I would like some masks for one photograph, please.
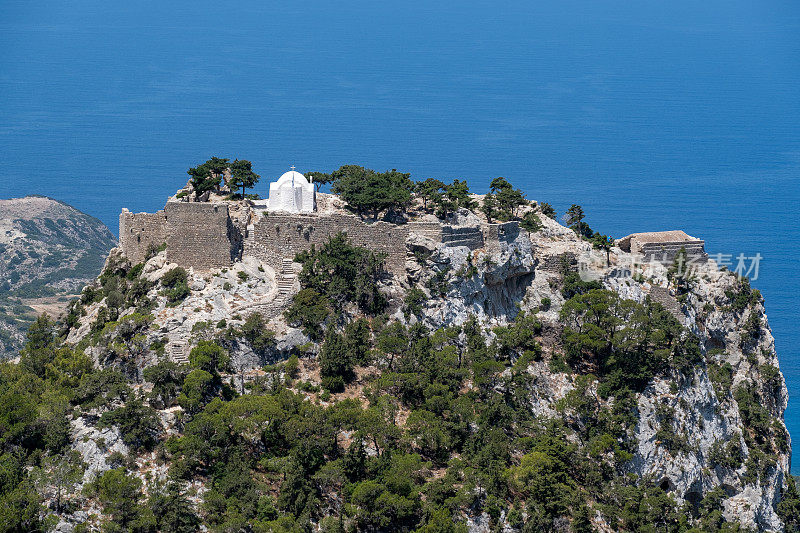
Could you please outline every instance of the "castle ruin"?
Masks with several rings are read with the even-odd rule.
[[[402,224],[394,224],[381,221],[367,222],[355,215],[344,212],[321,212],[299,213],[272,212],[236,203],[224,202],[186,202],[172,197],[161,211],[154,213],[133,213],[124,208],[120,215],[119,240],[122,251],[134,264],[144,261],[151,250],[166,244],[167,261],[183,267],[203,271],[228,267],[247,256],[254,257],[280,272],[284,260],[293,260],[297,253],[323,244],[339,232],[345,233],[353,244],[386,254],[386,269],[399,276],[404,273],[407,254],[406,241],[415,234],[449,246],[466,246],[472,250],[483,248],[491,249],[503,241],[513,240],[519,231],[518,222],[464,226],[448,225],[429,218]]]

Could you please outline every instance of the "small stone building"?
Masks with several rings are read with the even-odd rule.
[[[694,261],[706,261],[708,257],[704,249],[704,241],[688,235],[683,230],[673,230],[658,232],[635,233],[622,238],[616,242],[623,251],[643,256],[645,262],[657,261],[666,264],[672,263],[681,249],[685,249],[688,259]]]
[[[268,211],[273,212],[298,213],[310,213],[316,211],[316,198],[314,186],[305,176],[294,170],[290,170],[282,175],[277,181],[270,184],[269,190]]]

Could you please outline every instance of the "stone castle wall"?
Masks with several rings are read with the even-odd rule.
[[[325,216],[292,214],[270,214],[264,216],[248,227],[243,249],[243,255],[256,257],[274,268],[279,268],[283,258],[293,259],[297,253],[309,249],[312,244],[318,247],[339,232],[345,232],[353,244],[386,254],[386,269],[399,275],[404,271],[406,256],[405,242],[409,233],[408,225],[397,225],[381,222],[366,224],[356,217],[342,214],[330,214]]]
[[[410,233],[421,235],[432,240],[437,243],[442,243],[442,223],[431,221],[416,221],[408,223]]]
[[[538,258],[537,269],[553,273],[561,273],[565,271],[578,271],[578,263],[576,255],[571,252],[566,252],[561,254],[547,255]]]
[[[510,242],[517,238],[520,230],[518,222],[508,222],[497,224],[486,224],[482,226],[481,230],[483,234],[483,241],[486,248],[491,251],[496,251],[500,244]]]
[[[151,245],[167,244],[167,260],[184,267],[205,270],[227,267],[244,256],[253,256],[279,271],[284,259],[294,259],[297,253],[309,249],[313,245],[320,246],[337,233],[344,232],[353,244],[386,254],[386,270],[399,275],[404,275],[407,252],[406,243],[410,233],[420,234],[446,246],[468,246],[471,250],[498,247],[500,242],[513,240],[520,230],[516,222],[468,227],[450,226],[431,221],[412,222],[400,225],[383,222],[365,223],[356,216],[344,214],[264,214],[248,227],[241,227],[234,223],[225,204],[175,201],[167,203],[164,210],[153,214],[133,214],[124,209],[120,217],[120,244],[126,256],[136,263],[143,261]]]
[[[684,316],[680,305],[674,296],[671,295],[670,291],[666,288],[658,286],[653,286],[650,290],[650,296],[653,302],[659,303],[679,321],[682,323]]]
[[[167,238],[166,215],[163,210],[153,213],[132,213],[124,208],[119,218],[119,246],[134,265],[146,260],[148,250],[152,247],[158,247],[165,243]]]
[[[166,225],[167,261],[183,266],[189,266],[199,270],[207,270],[227,267],[241,257],[241,241],[240,232],[231,221],[228,212],[228,208],[225,204],[203,203],[169,202],[165,205]]]

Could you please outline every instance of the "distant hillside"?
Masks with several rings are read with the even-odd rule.
[[[42,311],[56,312],[62,307],[67,295],[76,293],[88,282],[97,276],[109,251],[116,243],[115,237],[102,222],[64,203],[43,196],[29,196],[24,198],[0,200],[0,357],[13,355],[20,346],[25,330],[35,314]]]

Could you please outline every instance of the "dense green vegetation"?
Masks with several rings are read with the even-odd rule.
[[[54,324],[41,318],[32,329],[20,365],[0,364],[3,485],[0,518],[4,530],[29,530],[39,527],[40,502],[37,487],[61,487],[60,506],[74,505],[73,488],[83,467],[79,457],[63,453],[68,447],[67,413],[100,409],[100,426],[118,426],[131,452],[152,450],[169,465],[169,479],[146,492],[127,459],[83,488],[84,497],[96,497],[103,507],[107,531],[193,531],[201,521],[216,531],[307,531],[310,523],[319,521],[325,530],[464,531],[464,514],[486,512],[495,525],[503,516],[520,531],[591,530],[590,517],[599,511],[614,529],[622,531],[690,531],[692,519],[703,531],[734,530],[721,519],[719,499],[705,498],[699,506],[680,508],[655,480],[631,481],[623,468],[633,451],[636,416],[631,395],[656,374],[687,371],[692,341],[655,304],[633,305],[593,287],[573,296],[566,307],[565,349],[576,387],[558,404],[555,417],[534,417],[526,399],[535,393],[526,367],[544,357],[538,338],[543,328],[534,314],[520,314],[515,322],[494,330],[493,340],[485,338],[477,321],[431,332],[419,324],[409,327],[382,318],[345,320],[342,326],[328,325],[318,358],[326,392],[311,392],[297,377],[296,360],[275,366],[261,379],[247,383],[243,396],[226,385],[224,375],[230,368],[224,339],[238,338],[261,342],[257,321],[236,331],[217,328],[217,340],[200,340],[192,351],[188,369],[165,360],[144,372],[154,390],[144,397],[116,370],[97,370],[84,354],[60,345]],[[331,397],[354,380],[356,368],[370,365],[380,372],[360,385],[368,403]],[[167,437],[155,409],[177,404],[185,410],[182,435]],[[763,426],[763,414],[737,391],[748,427]],[[203,478],[209,488],[195,509],[187,481]],[[792,484],[781,507],[789,517],[800,503]],[[729,447],[719,450],[722,465],[740,453]],[[600,377],[600,397],[592,393],[595,375]],[[665,425],[666,438],[680,438]],[[640,362],[635,367],[622,361],[631,357]],[[660,415],[669,423],[668,408]]]
[[[322,296],[318,304],[330,304],[336,311],[340,311],[349,303],[355,304],[363,313],[376,314],[383,310],[386,303],[384,296],[379,292],[377,283],[384,274],[384,256],[362,247],[352,246],[344,232],[331,237],[319,250],[312,245],[310,250],[299,253],[295,260],[303,265],[299,278],[304,289],[309,289]],[[325,312],[315,306],[302,308],[300,303],[308,300],[314,294],[306,292],[290,311],[290,317],[295,317],[306,327],[318,320],[324,319]]]
[[[465,180],[454,179],[450,184],[435,178],[412,182],[408,173],[399,172],[395,169],[383,173],[356,165],[345,165],[330,173],[312,172],[308,174],[318,184],[332,184],[332,191],[340,196],[352,210],[363,217],[367,215],[376,220],[381,213],[387,214],[389,220],[395,220],[390,215],[407,212],[412,206],[424,213],[432,213],[440,218],[445,219],[460,208],[473,209],[479,207],[489,222],[499,221],[522,220],[530,231],[537,231],[540,227],[533,212],[527,212],[521,220],[517,215],[519,208],[530,205],[520,190],[515,188],[503,177],[496,178],[491,182],[490,191],[479,206],[472,196]],[[543,204],[541,213],[550,216],[554,216],[551,205]]]
[[[102,508],[102,530],[144,533],[196,531],[201,524],[211,531],[296,532],[466,532],[467,517],[486,516],[492,531],[507,526],[517,532],[592,531],[598,515],[614,531],[672,532],[739,531],[722,517],[723,486],[679,505],[664,480],[631,475],[631,460],[637,450],[638,396],[659,377],[669,381],[673,395],[654,407],[657,445],[674,456],[695,452],[693,439],[679,428],[677,393],[707,370],[720,405],[737,408],[745,430],[740,438],[713,445],[709,459],[713,468],[733,471],[744,466],[747,483],[761,482],[775,471],[777,454],[789,451],[785,430],[771,417],[768,402],[782,386],[776,367],[753,364],[752,375],[762,386],[733,381],[734,369],[718,352],[701,353],[698,340],[658,303],[628,301],[594,281],[584,281],[566,264],[552,287],[563,295],[558,331],[547,331],[539,311],[519,312],[510,323],[489,329],[474,318],[450,327],[430,329],[421,322],[402,323],[387,316],[391,308],[380,290],[384,257],[352,243],[341,233],[299,255],[301,289],[284,316],[313,341],[277,359],[276,338],[261,315],[195,324],[187,365],[165,358],[166,337],[152,328],[154,303],[146,297],[153,284],[142,278],[142,267],[113,256],[96,284],[86,288],[60,327],[42,316],[31,327],[18,364],[0,363],[0,531],[36,531],[53,526],[56,514],[78,509],[89,498]],[[108,456],[109,468],[78,490],[86,465],[70,440],[70,420],[80,417],[96,428],[117,430],[129,453]],[[449,186],[429,179],[413,189],[425,199],[422,207],[443,216],[470,198],[458,180]],[[502,178],[494,179],[486,216],[502,220],[515,218],[527,201]],[[169,305],[177,305],[190,294],[186,270],[174,268],[161,277],[159,292]],[[778,509],[790,532],[800,529],[800,492],[790,479]],[[348,167],[335,176],[334,184],[356,179],[405,184],[409,176]],[[88,337],[73,348],[61,340],[92,304],[101,304]],[[744,318],[760,296],[742,283],[729,293],[731,310]],[[235,354],[242,344],[271,363],[245,378]],[[408,318],[421,316],[426,293],[417,286],[407,292],[400,311]],[[573,208],[575,232],[604,246]],[[549,409],[536,407],[556,386],[569,391]],[[403,208],[396,198],[389,204],[362,204],[363,214]],[[533,227],[551,213],[543,206],[522,216]],[[436,295],[447,294],[448,276],[442,275],[427,287]],[[162,480],[141,466],[142,459],[168,473]],[[151,355],[156,362],[141,370],[140,365]],[[545,311],[553,302],[544,297],[540,308]]]
[[[245,198],[245,192],[247,188],[253,188],[261,177],[252,170],[252,163],[247,160],[242,160],[236,159],[230,164],[231,177],[229,185],[233,191],[241,187],[242,191],[241,197]]]
[[[207,191],[218,190],[222,181],[223,175],[229,165],[229,159],[214,156],[205,162],[197,166],[187,170],[191,180],[191,184],[197,196],[201,195]]]
[[[563,340],[567,362],[577,370],[594,373],[600,378],[601,384],[597,392],[605,396],[641,392],[654,376],[670,368],[681,372],[688,371],[702,359],[697,341],[694,337],[683,334],[680,323],[659,304],[648,302],[645,306],[629,300],[621,299],[617,293],[602,289],[592,289],[582,294],[577,294],[565,303],[559,315],[564,323]]]

